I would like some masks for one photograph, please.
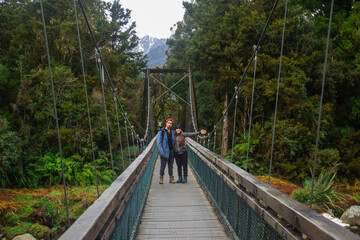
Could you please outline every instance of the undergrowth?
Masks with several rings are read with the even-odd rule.
[[[29,233],[38,239],[56,239],[64,232],[67,227],[67,216],[65,207],[64,194],[62,187],[43,188],[34,190],[24,189],[17,190],[9,189],[0,189],[0,238],[11,239],[18,235]],[[70,221],[74,222],[97,198],[96,186],[89,186],[85,187],[73,187],[67,189],[69,207]],[[107,185],[99,186],[99,192],[102,193],[107,187]]]

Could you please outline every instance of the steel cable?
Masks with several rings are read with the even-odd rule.
[[[279,90],[280,81],[281,77],[282,63],[283,51],[285,35],[286,21],[287,14],[288,0],[285,0],[285,8],[284,13],[283,28],[281,46],[280,58],[279,62],[278,77],[277,85],[276,98],[275,106],[274,117],[273,127],[272,140],[271,151],[269,169],[269,175],[268,184],[270,184],[271,179],[271,175],[273,156],[274,143],[276,127],[277,113],[278,106]]]
[[[122,158],[123,170],[125,169],[125,164],[123,151],[122,140],[120,126],[118,114],[117,103],[116,104],[116,99],[114,96],[115,104],[116,116],[118,129],[119,141],[120,145],[121,153]],[[114,92],[114,95],[116,95],[116,92]]]
[[[43,27],[45,44],[49,70],[51,86],[54,110],[54,114],[56,123],[59,151],[61,162],[63,184],[65,201],[67,217],[67,222],[69,227],[70,225],[70,220],[68,206],[68,201],[66,187],[66,183],[64,169],[64,165],[63,158],[61,141],[59,129],[58,115],[57,112],[56,97],[55,95],[54,84],[51,65],[49,48],[48,43],[46,27],[44,13],[43,4],[42,0],[40,0],[40,6],[41,10],[42,22]]]
[[[217,130],[216,132],[217,128],[215,126],[214,130],[215,128],[214,137],[213,150],[214,154],[215,153],[216,145],[216,140]]]
[[[128,150],[129,159],[129,163],[131,163],[131,160],[130,147],[128,133],[127,124],[126,117],[127,113],[125,113],[124,116],[124,121],[126,133],[127,142]]]
[[[250,144],[251,130],[252,120],[253,106],[254,96],[255,88],[256,74],[257,56],[257,47],[255,47],[255,53],[254,70],[253,82],[252,91],[251,104],[249,120],[248,140],[247,151],[246,163],[246,167],[245,170],[248,171],[248,162],[249,154]]]
[[[136,148],[134,148],[135,144],[134,138],[134,134],[133,130],[134,126],[131,126],[131,131],[132,139],[133,147],[132,145],[133,149],[133,151],[136,159],[137,155],[136,152]]]
[[[316,143],[314,161],[313,165],[312,180],[312,184],[310,202],[310,208],[312,208],[313,194],[314,188],[314,184],[316,165],[318,147],[320,132],[321,119],[322,111],[323,98],[325,85],[326,76],[327,64],[328,54],[330,42],[331,25],[332,21],[333,14],[334,0],[332,0],[331,5],[330,15],[328,27],[328,31],[327,38],[325,56],[323,72],[322,86],[321,90],[321,94],[319,110],[318,122],[317,126]]]
[[[102,65],[104,68],[107,78],[107,80],[110,86],[112,91],[114,92],[115,88],[113,84],[109,73],[101,54],[92,30],[86,14],[82,4],[81,1],[82,0],[78,0],[79,5],[81,9],[91,37],[96,50],[99,54],[98,55]],[[125,115],[125,111],[118,97],[116,95],[116,100],[123,114],[124,115]],[[126,120],[131,127],[131,123],[130,120],[126,117],[125,116],[125,122]]]
[[[107,134],[109,147],[111,163],[111,165],[113,173],[113,180],[115,180],[115,174],[113,158],[111,143],[110,131],[110,127],[109,125],[107,113],[106,98],[104,88],[104,66],[99,61],[100,67],[101,84],[102,90],[103,100],[105,116],[107,130]]]
[[[261,44],[265,33],[267,29],[274,12],[279,0],[276,0],[270,13],[267,20],[262,32],[258,40],[258,42],[256,46],[256,51],[258,50]],[[243,74],[237,85],[238,89],[240,89],[240,86],[242,83],[255,56],[255,50],[253,53]],[[235,93],[234,93],[229,103],[227,108],[226,108],[225,112],[228,112],[231,105],[235,98]],[[223,114],[216,125],[214,126],[218,126],[222,120],[224,116],[224,114]],[[214,128],[210,134],[211,135],[214,133],[215,129]]]
[[[91,119],[89,104],[88,97],[86,80],[85,75],[84,61],[83,57],[81,40],[80,33],[78,17],[77,9],[76,4],[76,0],[73,1],[74,4],[74,8],[76,20],[77,33],[78,37],[79,46],[79,50],[81,62],[82,73],[83,77],[84,89],[86,101],[88,119],[90,135],[91,142],[91,146],[93,161],[95,177],[97,191],[97,195],[99,198],[99,191],[98,182],[96,162],[94,146]]]
[[[236,120],[238,99],[238,89],[239,88],[235,87],[235,105],[234,116],[233,131],[232,146],[231,157],[231,161],[233,160],[234,150],[233,152],[235,140],[235,134]]]
[[[209,133],[207,137],[208,141],[208,148],[210,151],[210,137]]]

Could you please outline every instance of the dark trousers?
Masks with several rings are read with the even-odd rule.
[[[168,165],[168,171],[170,176],[173,175],[173,169],[174,155],[174,151],[172,151],[174,150],[170,151],[169,158],[166,158],[160,157],[161,159],[160,172],[160,176],[163,176],[164,174],[165,168],[167,163]]]
[[[184,176],[188,176],[188,169],[187,164],[188,162],[187,151],[181,154],[179,154],[175,153],[175,157],[178,171],[178,175],[179,177]]]

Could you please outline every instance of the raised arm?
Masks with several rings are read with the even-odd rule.
[[[206,130],[203,129],[199,132],[183,132],[184,136],[186,137],[190,137],[197,136],[201,134],[203,135],[206,134]]]
[[[184,136],[187,137],[191,137],[200,135],[200,132],[183,132]]]

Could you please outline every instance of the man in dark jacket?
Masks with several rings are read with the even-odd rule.
[[[163,181],[164,171],[167,163],[168,165],[168,170],[170,178],[170,183],[176,183],[174,179],[173,173],[174,151],[174,130],[171,129],[173,122],[174,121],[170,118],[169,117],[166,121],[166,125],[164,128],[160,128],[157,137],[157,145],[159,152],[161,160],[160,173],[160,179],[159,184],[163,184]]]

